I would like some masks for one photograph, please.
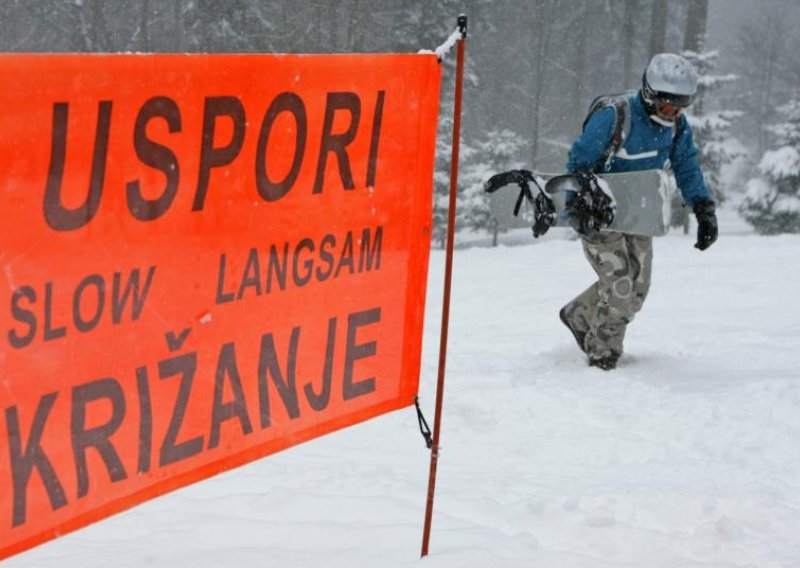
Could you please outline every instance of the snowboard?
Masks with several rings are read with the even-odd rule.
[[[597,174],[598,178],[605,182],[616,203],[614,218],[610,226],[602,230],[649,236],[662,236],[667,233],[670,225],[672,184],[668,173],[662,170],[643,170],[645,171],[604,174]],[[566,174],[551,174],[532,172],[533,181],[528,184],[530,191],[528,198],[520,194],[522,186],[517,183],[508,183],[508,174],[499,174],[488,181],[484,187],[490,194],[490,211],[500,226],[506,229],[532,227],[534,223],[534,198],[541,190],[555,208],[555,226],[569,226],[564,209],[566,200],[571,192],[580,192],[580,185],[577,176]],[[497,185],[505,181],[506,185]]]

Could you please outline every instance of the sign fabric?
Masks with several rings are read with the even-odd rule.
[[[433,55],[1,55],[0,60],[0,228],[0,559],[167,492],[332,431],[413,403],[418,384],[431,224],[431,196],[441,67]]]

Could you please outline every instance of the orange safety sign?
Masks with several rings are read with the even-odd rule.
[[[419,380],[423,316],[430,241],[433,171],[441,69],[435,55],[0,55],[0,138],[0,559],[162,494],[299,443],[413,403]]]

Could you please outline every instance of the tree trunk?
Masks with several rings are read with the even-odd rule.
[[[185,27],[182,2],[181,0],[174,0],[173,7],[173,33],[171,34],[175,43],[175,51],[179,53],[185,51]]]
[[[532,127],[533,131],[532,148],[532,163],[538,163],[539,141],[541,126],[540,116],[542,109],[542,104],[547,77],[546,72],[552,24],[552,16],[553,10],[560,0],[539,0],[537,4],[538,10],[533,11],[534,16],[533,27],[539,33],[532,33],[533,44],[532,48],[534,89],[533,96],[533,122]]]
[[[572,99],[572,109],[579,109],[587,104],[583,97],[586,84],[588,83],[587,76],[587,46],[590,42],[590,35],[592,28],[590,24],[591,11],[588,6],[584,5],[583,11],[579,16],[579,31],[575,39],[576,48],[573,66],[574,74],[573,78]]]
[[[692,51],[698,53],[702,51],[705,42],[708,8],[708,0],[690,0],[687,16],[683,47],[684,51]],[[690,223],[689,208],[685,206],[682,210],[682,221],[684,234],[688,234],[690,229]],[[701,101],[696,102],[699,105]]]
[[[779,41],[770,41],[768,55],[765,61],[762,62],[764,69],[765,87],[763,93],[763,117],[762,124],[771,124],[771,106],[776,73],[776,65],[778,57]],[[759,128],[758,140],[759,142],[759,152],[761,156],[769,147],[768,129],[764,128]]]
[[[337,40],[339,27],[338,10],[337,3],[331,1],[327,6],[327,20],[326,25],[329,30],[329,45],[328,49],[332,51],[336,51],[338,46]]]
[[[352,53],[357,53],[363,50],[363,24],[362,20],[364,17],[363,8],[360,0],[351,0],[350,12],[350,16],[347,21],[346,44],[345,50]]]
[[[667,10],[668,4],[667,0],[655,0],[651,20],[651,29],[649,51],[651,57],[656,54],[664,52],[665,48],[667,23]]]
[[[684,50],[688,50],[700,53],[704,47],[708,12],[708,0],[690,0],[686,23],[686,27],[683,46]]]
[[[12,42],[11,38],[12,24],[12,18],[8,16],[12,13],[14,1],[10,0],[0,0],[0,12],[3,16],[0,20],[0,51],[6,52],[11,50]]]
[[[140,23],[139,27],[140,37],[140,47],[142,52],[150,52],[151,50],[148,26],[150,11],[150,4],[149,0],[141,0],[140,15]]]
[[[635,49],[635,16],[639,9],[638,0],[626,0],[624,6],[623,29],[623,84],[626,84],[633,79],[633,56]]]
[[[90,13],[91,17],[90,32],[92,45],[94,51],[101,51],[110,52],[114,51],[113,43],[110,35],[108,31],[105,15],[105,0],[92,0],[90,4]]]

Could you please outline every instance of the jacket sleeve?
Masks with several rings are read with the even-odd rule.
[[[670,153],[670,160],[677,184],[685,201],[692,208],[698,199],[710,198],[710,193],[705,184],[699,161],[699,151],[693,140],[693,132],[685,116],[681,116],[680,131]]]
[[[592,114],[587,123],[583,132],[575,141],[570,149],[566,168],[568,173],[572,173],[580,171],[593,171],[598,161],[609,144],[612,138],[615,115],[614,107],[606,107]]]

